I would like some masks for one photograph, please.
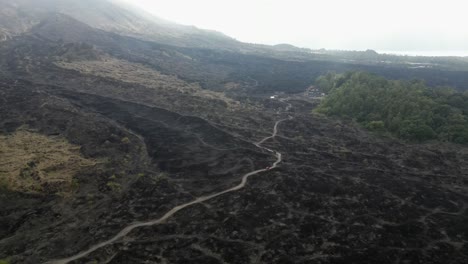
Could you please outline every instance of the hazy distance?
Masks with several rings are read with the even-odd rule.
[[[357,0],[353,1],[339,0],[235,0],[124,0],[162,18],[186,25],[193,25],[201,28],[217,30],[244,42],[268,44],[290,43],[297,46],[315,49],[324,48],[328,49],[359,50],[373,49],[379,51],[399,51],[397,53],[443,55],[451,55],[468,56],[468,30],[464,29],[468,22],[466,12],[468,5],[465,1],[455,0],[436,1],[432,0],[397,0],[391,1],[369,0]]]

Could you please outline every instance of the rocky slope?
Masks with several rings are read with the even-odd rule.
[[[42,263],[72,256],[114,236],[133,223],[158,219],[176,206],[237,185],[246,173],[270,166],[278,157],[255,143],[270,135],[276,121],[286,119],[278,127],[278,135],[265,141],[263,146],[281,153],[283,159],[278,168],[263,171],[248,180],[246,188],[185,208],[161,224],[137,228],[121,239],[77,259],[75,263],[430,263],[468,263],[468,257],[468,173],[468,152],[466,147],[441,144],[412,145],[389,138],[381,138],[361,130],[352,121],[332,120],[310,114],[316,102],[288,94],[311,85],[315,75],[324,71],[357,69],[355,64],[291,61],[219,50],[179,47],[123,36],[87,25],[65,14],[54,14],[43,20],[23,23],[25,27],[32,27],[29,33],[2,42],[0,46],[0,206],[0,259],[13,263]],[[432,82],[450,83],[449,77],[461,76],[456,83],[463,87],[465,75],[456,72],[410,71],[400,68],[358,66],[365,69],[403,76],[433,76]],[[283,92],[278,101],[269,99],[272,92]]]
[[[175,206],[200,196],[216,192],[237,184],[242,173],[270,165],[274,158],[252,144],[269,134],[274,121],[289,115],[295,119],[280,124],[278,138],[264,142],[267,147],[282,152],[284,161],[279,168],[253,177],[244,189],[183,210],[161,225],[136,229],[123,239],[80,259],[76,263],[100,262],[115,263],[143,263],[150,261],[157,263],[302,263],[447,263],[465,263],[468,258],[466,254],[467,187],[468,153],[465,147],[438,145],[408,145],[389,139],[379,139],[358,129],[352,124],[310,116],[309,111],[314,106],[301,101],[290,101],[293,107],[287,112],[284,103],[263,105],[261,109],[230,113],[240,119],[248,120],[254,117],[257,125],[247,122],[233,130],[226,115],[221,124],[191,116],[186,116],[156,107],[72,91],[64,87],[4,81],[2,85],[2,133],[9,134],[25,123],[30,130],[46,136],[58,135],[81,148],[82,157],[104,161],[74,175],[76,187],[65,195],[50,189],[34,193],[3,190],[1,199],[3,231],[0,246],[3,258],[9,258],[12,263],[39,263],[71,255],[110,238],[130,223],[158,218]],[[129,90],[129,84],[119,83]]]
[[[131,8],[118,1],[100,0],[86,0],[82,1],[70,0],[23,0],[15,1],[1,0],[0,4],[2,8],[0,11],[0,39],[7,39],[28,31],[53,13],[67,15],[94,28],[125,35],[172,45],[181,46],[230,49],[242,46],[240,42],[235,41],[235,40],[215,31],[203,30],[194,27],[179,25],[160,19],[148,14],[143,11]]]

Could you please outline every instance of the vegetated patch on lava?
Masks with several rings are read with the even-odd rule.
[[[57,136],[48,136],[26,130],[27,129],[20,129],[13,133],[8,135],[0,135],[0,177],[3,187],[16,191],[29,192],[64,192],[69,191],[73,186],[73,176],[77,173],[84,167],[94,166],[96,161],[84,158],[80,152],[80,146],[74,145],[70,143],[64,138]]]

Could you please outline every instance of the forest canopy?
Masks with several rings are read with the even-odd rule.
[[[328,95],[315,111],[326,115],[352,118],[370,130],[391,134],[406,140],[422,142],[429,140],[436,140],[464,144],[468,144],[468,92],[462,93],[447,87],[427,87],[423,81],[416,80],[412,81],[388,80],[379,76],[363,72],[350,72],[343,74],[329,73],[316,79],[316,86]]]

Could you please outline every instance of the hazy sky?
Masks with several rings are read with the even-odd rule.
[[[131,0],[131,2],[160,17],[179,23],[220,31],[241,41],[267,44],[290,43],[302,47],[336,49],[365,49],[405,51],[424,50],[443,50],[447,51],[468,50],[468,1],[456,0],[443,0],[439,1],[429,0],[395,0],[391,1],[371,0]]]

